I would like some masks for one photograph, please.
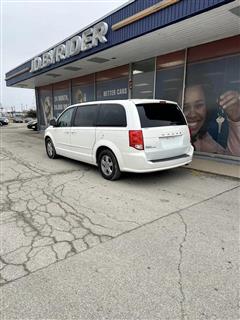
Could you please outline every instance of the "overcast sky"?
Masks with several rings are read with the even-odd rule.
[[[12,0],[0,0],[1,6],[1,76],[1,90],[0,101],[5,110],[10,110],[14,106],[16,110],[20,110],[25,107],[35,105],[35,97],[34,90],[13,88],[7,88],[5,84],[5,73],[15,67],[19,65],[67,37],[97,20],[116,8],[127,2],[127,0],[71,0],[67,1],[51,0],[28,0],[24,1]]]

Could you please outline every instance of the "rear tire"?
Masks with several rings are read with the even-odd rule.
[[[101,173],[104,179],[111,180],[111,181],[119,179],[121,175],[121,171],[120,171],[118,163],[116,158],[112,151],[108,150],[110,149],[106,149],[102,151],[101,152],[98,158],[98,166]]]
[[[58,157],[57,156],[55,148],[53,143],[51,139],[50,138],[46,138],[45,142],[46,150],[47,154],[50,159],[54,159]]]

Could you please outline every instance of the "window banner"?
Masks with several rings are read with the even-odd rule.
[[[53,107],[52,94],[52,90],[50,89],[48,90],[40,90],[39,94],[40,112],[40,125],[45,126],[47,126],[53,116]]]
[[[53,114],[56,119],[62,111],[69,106],[69,91],[67,87],[66,89],[62,89],[54,90],[54,95],[53,93],[54,99],[54,103]]]
[[[187,67],[187,73],[184,102],[183,110],[188,122],[189,127],[191,132],[192,142],[196,151],[221,154],[235,156],[240,156],[240,55],[235,55],[202,62],[189,64]]]
[[[119,79],[114,79],[106,81],[101,81],[97,82],[97,100],[113,100],[128,99],[128,78],[121,78]]]
[[[88,84],[90,85],[86,85],[80,86],[72,87],[72,102],[73,104],[85,102],[92,101],[94,100],[94,85],[92,84]]]

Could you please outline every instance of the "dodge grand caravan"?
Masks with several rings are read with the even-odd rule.
[[[53,159],[60,155],[98,166],[101,173],[104,178],[110,180],[117,180],[120,176],[121,172],[150,172],[173,168],[187,164],[191,162],[193,153],[193,148],[190,141],[190,135],[186,120],[180,108],[175,102],[160,100],[114,100],[110,101],[99,101],[77,104],[70,106],[61,113],[57,120],[53,119],[50,121],[50,125],[45,131],[45,140],[46,150],[48,157]]]

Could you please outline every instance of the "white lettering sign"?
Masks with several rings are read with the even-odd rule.
[[[121,88],[117,89],[107,90],[103,91],[103,97],[107,97],[119,95],[127,94],[127,88]]]
[[[108,31],[108,24],[104,22],[100,22],[93,27],[84,31],[81,36],[75,36],[71,39],[51,50],[42,54],[42,56],[34,58],[31,63],[31,68],[30,72],[34,72],[42,69],[51,65],[78,54],[82,51],[83,52],[88,50],[94,47],[98,46],[99,43],[106,43],[107,41],[106,35]]]

